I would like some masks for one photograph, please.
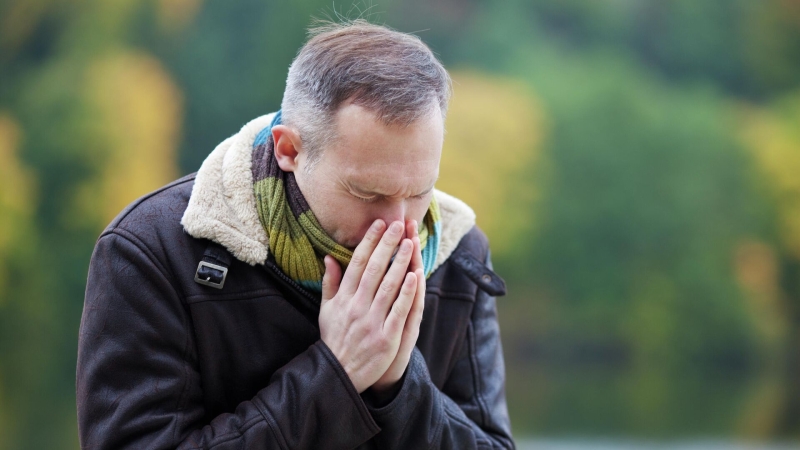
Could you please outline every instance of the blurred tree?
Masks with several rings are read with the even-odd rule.
[[[684,93],[668,89],[611,55],[600,55],[591,64],[584,63],[579,71],[549,66],[529,69],[529,73],[546,72],[539,85],[554,126],[544,145],[553,169],[541,211],[542,227],[530,260],[539,283],[550,287],[563,311],[562,327],[596,342],[621,340],[632,351],[631,358],[650,364],[719,364],[731,368],[747,366],[751,361],[750,326],[732,270],[730,249],[743,237],[761,233],[760,225],[753,211],[759,198],[749,183],[745,157],[730,132],[733,123],[720,99],[711,92],[695,89]]]
[[[792,0],[754,2],[747,0],[711,0],[699,2],[690,0],[639,2],[634,1],[594,2],[590,0],[547,0],[528,3],[527,8],[529,20],[540,22],[547,38],[553,38],[573,48],[611,46],[626,49],[644,64],[678,80],[710,80],[735,94],[756,98],[768,97],[798,86],[800,69],[800,4]]]
[[[14,427],[19,426],[19,421],[10,401],[16,396],[11,391],[9,382],[14,380],[11,370],[3,364],[13,350],[12,344],[15,340],[14,327],[8,312],[13,311],[11,303],[17,300],[15,293],[20,287],[19,276],[33,268],[32,255],[35,251],[37,239],[33,215],[37,204],[36,181],[31,171],[19,161],[18,154],[22,139],[20,127],[14,118],[4,111],[0,111],[0,448],[11,448],[15,435]],[[13,319],[25,318],[30,321],[33,317],[27,315]]]
[[[418,31],[450,67],[471,67],[453,72],[456,82],[439,187],[472,203],[492,240],[497,270],[506,277],[512,294],[499,304],[509,371],[509,399],[516,430],[674,434],[708,431],[719,434],[740,427],[753,437],[797,433],[800,391],[791,382],[800,370],[795,343],[800,332],[800,212],[797,206],[798,90],[800,83],[800,5],[796,0],[619,1],[561,0],[358,2],[354,11],[317,0],[291,2],[170,0],[5,0],[0,11],[0,448],[76,448],[74,383],[76,338],[87,266],[94,240],[106,222],[129,201],[181,173],[193,172],[214,146],[251,118],[279,108],[287,66],[304,40],[311,16],[364,15],[402,30]],[[742,402],[725,376],[773,360],[782,348],[789,375],[760,374]],[[562,369],[571,364],[629,367],[613,373]],[[739,123],[730,120],[732,103],[746,97],[748,104]],[[533,379],[523,370],[529,361],[552,363]],[[752,421],[734,419],[755,410]],[[534,415],[522,416],[523,408],[538,408]],[[761,170],[763,189],[751,168]],[[740,135],[750,154],[741,153]]]
[[[101,136],[105,153],[103,166],[95,180],[90,179],[82,186],[73,212],[75,220],[95,216],[96,224],[104,226],[137,197],[155,189],[178,177],[177,162],[177,149],[182,117],[182,100],[180,91],[158,61],[146,54],[120,52],[95,62],[87,68],[85,94],[93,114],[94,127]]]
[[[790,327],[784,347],[787,353],[785,359],[788,369],[784,377],[788,381],[789,393],[783,397],[787,400],[782,406],[781,420],[774,424],[776,433],[800,435],[800,388],[795,381],[800,369],[800,352],[795,344],[800,340],[800,176],[800,90],[785,95],[766,108],[744,106],[741,111],[741,123],[740,134],[748,146],[755,163],[755,168],[761,176],[777,208],[779,253],[775,262],[781,302],[778,309]]]
[[[505,258],[525,240],[524,234],[531,230],[531,215],[537,190],[531,173],[539,158],[539,146],[544,128],[542,112],[529,87],[518,81],[488,76],[473,72],[452,72],[454,93],[448,112],[440,178],[436,186],[446,192],[455,192],[476,211],[478,223],[491,239],[493,255]]]
[[[0,253],[0,265],[13,264],[10,280],[3,289],[0,313],[0,412],[14,411],[9,433],[0,434],[0,442],[14,449],[77,447],[74,377],[77,335],[88,262],[93,244],[101,229],[131,200],[177,177],[176,158],[182,116],[180,91],[158,61],[144,52],[130,49],[131,31],[148,9],[148,2],[129,0],[122,2],[81,1],[8,2],[0,6],[2,26],[0,37],[0,101],[15,119],[3,114],[2,129],[3,143],[14,142],[13,134],[25,137],[2,153],[4,163],[1,198],[14,200],[1,205],[29,211],[28,223],[20,212],[1,216],[26,235],[10,234],[14,246],[25,249],[25,259]],[[14,154],[20,155],[27,169],[14,164]],[[36,190],[25,191],[35,178]]]
[[[800,176],[800,127],[800,91],[785,96],[769,108],[763,109],[750,107],[742,109],[742,136],[747,144],[762,174],[779,206],[780,222],[780,235],[786,250],[793,258],[800,260]]]
[[[36,186],[34,177],[30,170],[19,161],[18,154],[21,141],[21,131],[16,121],[8,114],[0,111],[0,308],[5,300],[3,295],[8,288],[9,272],[7,265],[22,252],[24,247],[35,241],[36,235],[32,228],[33,216],[37,202],[35,190]]]

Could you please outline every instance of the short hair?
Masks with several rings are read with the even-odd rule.
[[[432,111],[434,102],[438,105],[444,120],[452,88],[448,73],[432,52],[418,37],[358,19],[342,23],[325,22],[309,29],[310,39],[300,50],[290,66],[281,107],[283,123],[297,129],[309,158],[309,171],[319,158],[323,143],[335,140],[334,119],[339,108],[347,100],[370,111],[384,124],[407,126]]]

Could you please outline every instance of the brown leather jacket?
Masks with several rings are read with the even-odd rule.
[[[365,449],[514,448],[504,392],[504,366],[494,297],[486,293],[498,288],[491,272],[481,262],[488,261],[488,242],[475,226],[428,281],[425,310],[418,340],[398,394],[385,405],[375,405],[365,394],[359,395],[329,348],[320,339],[318,323],[319,300],[283,275],[271,261],[254,267],[232,258],[222,290],[195,282],[195,274],[210,242],[188,236],[179,223],[190,196],[194,178],[191,174],[139,200],[123,212],[99,237],[91,262],[80,332],[77,379],[79,429],[82,448],[103,449],[209,448],[220,449]]]
[[[366,392],[359,395],[330,349],[321,341],[318,326],[319,298],[295,284],[269,259],[263,264],[250,265],[235,258],[211,241],[190,236],[180,224],[195,182],[194,173],[140,199],[120,214],[99,237],[91,260],[80,332],[77,373],[77,402],[81,447],[87,449],[365,449],[514,448],[506,404],[504,365],[494,296],[503,290],[502,282],[490,269],[487,238],[474,226],[428,280],[424,315],[417,343],[397,394],[385,404],[377,404]],[[228,271],[221,289],[195,282],[200,260],[227,266]],[[222,281],[214,269],[202,268],[200,280]]]

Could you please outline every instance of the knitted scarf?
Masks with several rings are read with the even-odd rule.
[[[322,277],[324,273],[324,256],[329,254],[345,267],[349,264],[353,252],[336,242],[323,230],[298,187],[294,173],[283,171],[278,165],[274,153],[274,144],[271,132],[272,127],[281,123],[281,112],[278,110],[271,124],[259,132],[253,143],[252,162],[252,171],[258,215],[269,239],[269,248],[277,264],[290,278],[309,290],[321,292]],[[441,231],[440,213],[436,202],[433,198],[419,229],[420,240],[425,277],[430,277],[437,255]]]

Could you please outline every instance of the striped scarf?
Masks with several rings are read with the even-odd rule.
[[[278,165],[274,153],[274,144],[271,132],[273,126],[281,123],[281,112],[278,110],[271,124],[259,132],[253,143],[252,170],[258,215],[269,239],[269,248],[277,264],[290,278],[309,290],[320,292],[324,270],[324,256],[329,254],[345,267],[349,264],[353,252],[336,242],[323,230],[298,187],[294,173],[283,171]],[[437,255],[441,231],[440,213],[436,200],[432,198],[430,206],[420,226],[419,231],[425,277],[430,277]]]

